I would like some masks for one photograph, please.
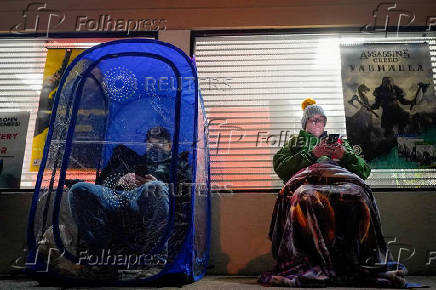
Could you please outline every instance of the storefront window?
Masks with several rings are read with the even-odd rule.
[[[353,94],[344,96],[343,79],[341,72],[341,47],[369,43],[379,44],[392,43],[400,45],[425,43],[429,47],[430,53],[426,60],[435,67],[436,37],[429,35],[423,37],[421,33],[396,34],[388,38],[384,35],[366,34],[305,34],[238,36],[213,36],[196,38],[194,50],[202,92],[210,124],[210,132],[212,181],[216,184],[236,190],[251,190],[279,188],[282,183],[272,169],[272,157],[293,134],[297,134],[301,128],[302,111],[300,105],[305,98],[313,98],[322,105],[328,117],[326,131],[347,137],[346,116],[344,104],[358,106],[357,101],[350,104]],[[386,158],[382,161],[371,156],[373,171],[367,183],[374,187],[422,187],[434,185],[436,156],[433,143],[429,151],[431,162],[419,164],[417,156],[403,156],[401,151],[391,148],[404,159],[404,166],[393,168],[386,168]],[[417,96],[408,93],[410,91],[417,92],[418,85],[414,82],[399,84],[406,92],[406,98],[411,100]],[[402,105],[411,117],[425,109],[411,109],[406,105]],[[371,106],[375,98],[372,94],[377,85],[371,84],[368,93]],[[374,118],[380,120],[383,111],[379,107]],[[400,137],[413,138],[417,141],[419,136],[409,136],[404,132]],[[434,85],[430,83],[431,89],[425,93],[434,95]],[[355,83],[354,94],[358,94],[359,83]],[[387,77],[390,68],[386,63],[385,71]],[[388,134],[387,129],[382,129],[383,133]],[[396,128],[397,136],[401,132]]]

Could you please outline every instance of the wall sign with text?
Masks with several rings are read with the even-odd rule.
[[[0,112],[0,189],[9,188],[19,188],[20,184],[25,148],[28,123],[30,113],[26,111],[22,112]]]

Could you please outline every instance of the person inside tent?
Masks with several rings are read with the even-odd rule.
[[[113,149],[112,155],[109,161],[98,177],[96,184],[81,182],[72,185],[68,193],[69,204],[73,219],[77,225],[80,237],[86,242],[86,246],[91,254],[101,254],[104,249],[107,255],[109,249],[113,255],[118,253],[129,254],[148,254],[165,236],[169,218],[169,188],[172,144],[169,131],[162,127],[154,127],[147,132],[146,141],[146,153],[142,156],[124,145],[119,145]],[[177,183],[192,182],[192,170],[188,160],[187,152],[181,152],[178,159]],[[161,255],[166,255],[166,242]]]
[[[272,242],[272,252],[276,265],[273,271],[265,272],[259,276],[258,281],[263,284],[296,287],[350,286],[405,287],[404,277],[406,270],[402,265],[393,262],[382,235],[379,213],[372,192],[363,180],[370,175],[371,169],[364,159],[353,152],[351,145],[344,138],[334,138],[324,130],[327,120],[324,110],[311,99],[307,99],[302,103],[303,115],[301,122],[302,128],[298,136],[293,137],[273,156],[273,167],[278,176],[283,180],[284,184],[278,195],[272,216],[269,232],[269,237]]]

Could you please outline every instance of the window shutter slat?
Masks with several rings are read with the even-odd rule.
[[[330,133],[346,134],[341,74],[340,45],[367,42],[413,43],[427,41],[430,45],[432,61],[436,67],[436,37],[423,37],[418,33],[408,33],[388,39],[375,34],[371,35],[355,34],[289,35],[224,36],[196,37],[194,50],[199,78],[199,82],[210,124],[210,132],[212,183],[216,186],[224,186],[228,189],[243,190],[280,188],[282,183],[272,169],[272,157],[287,140],[279,140],[280,134],[290,136],[299,132],[302,113],[300,105],[303,99],[310,97],[315,99],[325,109],[328,120],[326,128]],[[429,169],[425,171],[375,170],[367,183],[373,186],[390,187],[413,185],[434,185],[436,170]]]

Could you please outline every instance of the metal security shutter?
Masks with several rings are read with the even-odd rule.
[[[31,188],[36,178],[36,173],[30,173],[29,170],[31,151],[31,147],[39,101],[39,97],[43,78],[43,74],[46,56],[45,41],[24,39],[16,40],[10,40],[0,39],[0,112],[23,111],[30,111],[30,117],[26,140],[26,148],[23,167],[21,183],[21,188]]]
[[[436,52],[435,37],[422,38],[418,35],[409,34],[387,39],[376,35],[349,34],[345,35],[288,35],[197,37],[195,41],[195,53],[200,85],[209,121],[212,183],[215,187],[233,190],[275,189],[281,187],[282,183],[272,169],[272,157],[290,136],[298,133],[301,127],[300,120],[302,115],[301,102],[304,98],[310,97],[316,99],[318,104],[322,105],[328,117],[327,130],[331,133],[346,134],[341,77],[340,43],[369,42],[421,42],[426,41],[430,43],[432,55]],[[414,185],[429,185],[429,180],[435,176],[435,170],[421,171],[420,175],[415,175],[416,171],[398,170],[374,170],[367,183],[374,186],[387,187]]]
[[[0,39],[0,112],[23,111],[30,111],[30,116],[26,140],[26,146],[23,165],[21,184],[21,189],[30,189],[34,187],[36,179],[37,173],[29,171],[30,162],[33,138],[39,101],[40,92],[43,80],[43,75],[47,51],[47,47],[60,48],[88,48],[101,42],[94,41],[62,40],[58,40],[18,39]]]

